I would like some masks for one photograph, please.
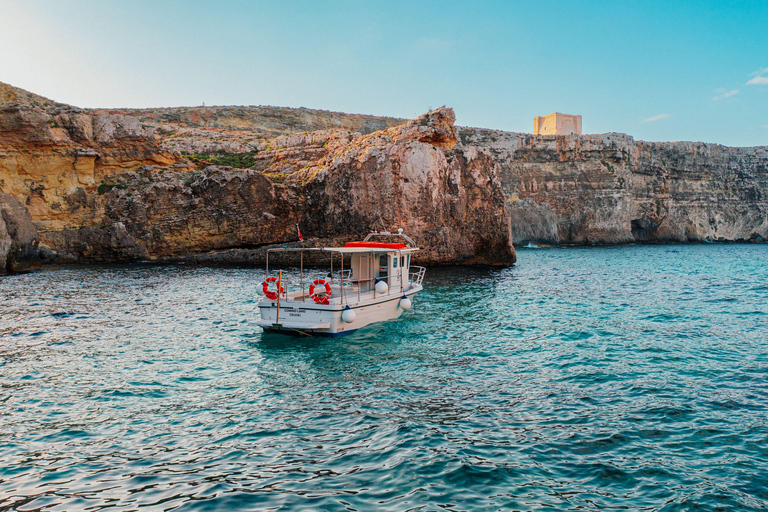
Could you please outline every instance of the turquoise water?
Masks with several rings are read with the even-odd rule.
[[[0,279],[0,510],[225,510],[230,509],[413,510],[762,510],[768,507],[768,245],[706,245],[568,249],[522,249],[513,268],[429,268],[424,289],[404,318],[336,339],[306,339],[262,334],[253,324],[261,269],[139,265],[114,267],[58,268]]]

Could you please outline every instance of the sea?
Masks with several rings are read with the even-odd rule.
[[[148,264],[56,267],[0,279],[0,510],[42,511],[205,510],[441,511],[476,510],[765,510],[768,506],[768,245],[706,244],[571,248],[520,248],[514,267],[429,267],[422,291],[402,318],[334,339],[264,334],[255,324],[263,268]]]

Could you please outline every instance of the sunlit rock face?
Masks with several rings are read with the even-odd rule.
[[[318,237],[327,245],[365,236],[372,229],[401,227],[424,247],[418,261],[433,263],[472,263],[505,264],[515,262],[509,223],[504,208],[505,200],[495,166],[486,151],[443,149],[456,144],[452,111],[439,109],[398,127],[366,135],[329,131],[276,138],[271,143],[271,149],[260,154],[259,169],[244,170],[213,166],[191,172],[183,170],[149,170],[117,176],[116,186],[102,198],[106,219],[124,224],[128,233],[155,259],[176,259],[187,254],[236,248],[247,250],[270,244],[282,244],[297,241],[296,223],[307,237]],[[55,244],[70,252],[78,250],[80,231],[67,231]],[[262,261],[263,251],[252,251],[251,261]]]
[[[251,251],[250,261],[263,260],[262,246],[295,242],[298,223],[306,235],[331,244],[364,236],[372,229],[403,229],[424,247],[418,261],[443,264],[464,263],[509,264],[516,259],[498,169],[487,151],[480,148],[457,149],[453,110],[443,107],[408,122],[365,134],[336,129],[289,133],[269,139],[254,133],[195,128],[191,132],[167,125],[145,125],[136,118],[117,111],[87,111],[40,101],[35,104],[6,104],[0,111],[0,168],[3,172],[3,190],[26,202],[46,247],[47,260],[120,261],[181,259],[229,250]],[[251,160],[249,170],[208,164],[205,159],[193,158],[182,161],[179,152],[249,153]]]
[[[51,101],[0,82],[0,189],[22,201],[29,210],[41,232],[54,231],[87,225],[100,215],[96,198],[98,184],[110,176],[147,165],[172,165],[180,160],[179,154],[160,147],[151,130],[143,127],[137,119],[122,115],[101,115]]]
[[[457,149],[453,110],[444,107],[428,113],[404,125],[358,138],[340,151],[326,156],[327,167],[316,174],[313,197],[321,203],[307,213],[319,226],[325,225],[325,232],[341,237],[349,226],[359,237],[375,226],[399,226],[416,238],[424,249],[418,258],[431,263],[471,263],[506,264],[514,262],[515,257],[503,192],[497,166],[487,150],[475,148]]]
[[[596,135],[536,137],[526,134],[461,128],[459,137],[463,147],[478,147],[487,149],[498,164],[510,214],[513,237],[516,244],[538,243],[553,244],[610,244],[644,242],[763,241],[768,237],[768,147],[733,148],[712,144],[684,142],[661,143],[637,141],[628,135],[613,133]]]

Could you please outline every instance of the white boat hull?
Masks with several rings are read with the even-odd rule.
[[[265,300],[259,303],[261,318],[256,323],[266,331],[288,334],[303,334],[323,336],[336,336],[348,334],[373,323],[399,318],[405,311],[399,304],[404,296],[412,300],[414,295],[423,289],[421,285],[413,285],[409,290],[395,294],[390,294],[372,299],[353,303],[336,304],[332,303],[328,305],[316,304],[312,301],[291,301],[281,304],[278,315],[277,301]],[[348,307],[355,312],[355,319],[349,323],[342,320],[342,313]]]

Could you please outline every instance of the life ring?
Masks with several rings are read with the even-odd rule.
[[[331,288],[329,283],[323,279],[317,279],[311,283],[309,290],[310,296],[314,301],[315,303],[329,305],[329,299],[331,296]],[[316,286],[320,286],[320,285],[324,286],[325,293],[322,295],[317,295],[315,292]]]
[[[273,291],[275,292],[269,290],[269,283],[277,283],[278,278],[274,276],[270,276],[265,279],[262,285],[263,292],[266,297],[271,300],[276,300],[278,297],[278,291]],[[284,293],[284,289],[281,285],[280,288],[279,293]]]

